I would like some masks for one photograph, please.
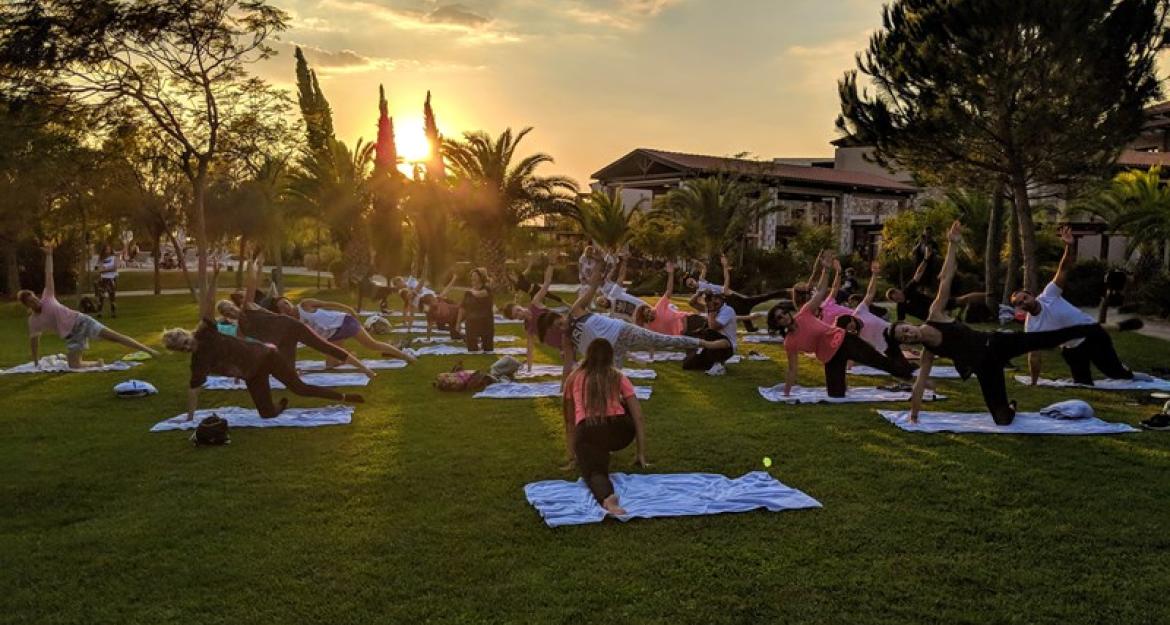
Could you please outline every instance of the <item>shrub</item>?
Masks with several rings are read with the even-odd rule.
[[[1068,301],[1078,307],[1099,305],[1103,290],[1103,283],[1105,274],[1109,268],[1107,263],[1098,259],[1077,262],[1069,271],[1067,278],[1067,284],[1063,294]]]
[[[1170,273],[1163,272],[1150,279],[1137,289],[1136,300],[1138,311],[1144,314],[1155,315],[1163,318],[1170,317]]]
[[[69,239],[59,243],[54,252],[54,280],[57,294],[74,294],[82,290],[87,292],[92,291],[93,284],[81,285],[78,269],[82,261],[81,250],[83,246],[77,240]],[[44,288],[45,281],[44,270],[44,255],[39,246],[30,240],[18,245],[17,255],[20,280],[20,287],[39,292]],[[96,280],[97,274],[91,276]]]

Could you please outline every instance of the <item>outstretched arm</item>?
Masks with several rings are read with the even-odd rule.
[[[541,287],[532,298],[532,303],[539,306],[542,305],[544,299],[548,294],[551,286],[554,270],[553,266],[550,264],[545,268],[543,280]]]
[[[955,219],[948,233],[948,246],[945,260],[941,271],[939,285],[935,299],[929,311],[928,320],[937,321],[946,321],[946,304],[950,297],[952,282],[957,269],[957,251],[962,235],[960,222]]]
[[[923,261],[917,266],[915,272],[910,280],[916,283],[921,281],[924,277],[931,255],[930,249],[928,249]]]
[[[219,263],[214,263],[214,268],[210,276],[207,276],[204,286],[203,298],[200,304],[200,313],[202,319],[214,319],[215,315],[215,301],[218,278],[220,267]]]
[[[825,250],[820,256],[819,260],[822,270],[816,290],[812,294],[807,305],[810,310],[816,310],[821,306],[829,295],[828,270],[834,262],[832,254],[829,250]]]
[[[354,309],[342,303],[312,299],[305,299],[301,301],[301,305],[309,309],[322,309],[333,310],[346,313],[356,317],[358,316]]]
[[[810,275],[806,282],[810,290],[813,288],[813,284],[817,281],[818,276],[818,272],[821,268],[821,255],[814,259],[814,261]]]
[[[598,264],[594,268],[587,287],[574,303],[569,313],[570,319],[581,316],[587,312],[590,304],[594,299],[598,289],[604,279],[604,268]]]
[[[720,258],[723,269],[723,279],[722,292],[726,295],[732,293],[731,284],[731,267],[728,259],[725,254],[721,254]]]
[[[457,276],[453,271],[448,282],[437,296],[439,298],[445,299],[450,291],[453,287],[456,281]]]
[[[919,362],[918,374],[913,387],[911,400],[910,419],[911,423],[916,423],[921,406],[923,394],[928,382],[933,363],[934,355],[928,350],[924,349]]]
[[[628,256],[624,254],[619,256],[618,265],[620,268],[616,282],[620,285],[625,284],[628,266]]]
[[[841,283],[841,266],[839,260],[833,259],[833,265],[834,277],[829,292],[834,296],[839,292]]]
[[[1052,281],[1062,290],[1066,289],[1067,277],[1068,270],[1075,264],[1075,259],[1072,251],[1075,240],[1069,226],[1061,226],[1058,231],[1059,236],[1064,243],[1064,250],[1058,268]]]
[[[663,297],[669,299],[673,296],[675,266],[673,261],[667,261],[666,265],[667,275],[668,273],[667,281]]]
[[[45,264],[44,268],[45,284],[43,292],[44,297],[55,296],[54,266],[53,259],[53,245],[47,245],[42,248],[45,255]]]
[[[786,396],[790,395],[791,388],[796,385],[799,360],[799,353],[795,351],[787,351],[787,359],[788,363],[785,382],[784,395]]]
[[[880,263],[877,261],[873,261],[870,266],[871,274],[865,295],[863,299],[862,304],[868,308],[868,307],[872,306],[877,290],[877,283],[880,271]]]

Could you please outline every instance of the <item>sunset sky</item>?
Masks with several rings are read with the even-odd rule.
[[[385,84],[397,133],[407,150],[421,133],[422,101],[430,88],[441,130],[449,136],[473,128],[497,134],[506,127],[535,126],[524,151],[548,151],[557,162],[543,173],[564,173],[586,184],[591,173],[637,146],[725,155],[748,151],[761,158],[830,155],[837,109],[836,81],[880,23],[881,0],[466,0],[456,4],[431,0],[274,0],[292,16],[292,28],[283,34],[278,57],[257,67],[259,73],[276,84],[291,87],[293,80],[292,44],[303,47],[333,107],[337,135],[347,142],[374,138],[378,85]]]

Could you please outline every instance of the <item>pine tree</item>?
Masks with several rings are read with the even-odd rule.
[[[431,148],[430,158],[427,164],[428,177],[434,180],[442,180],[445,176],[445,168],[443,160],[443,153],[442,138],[439,132],[431,104],[431,94],[428,89],[424,106],[424,116],[425,134]]]
[[[309,67],[301,49],[295,48],[297,92],[298,102],[306,127],[307,148],[313,153],[327,153],[329,141],[334,138],[330,107],[321,90],[315,74]]]
[[[393,120],[388,113],[388,106],[384,88],[379,85],[379,113],[372,185],[373,191],[373,213],[370,217],[376,268],[385,275],[392,275],[398,272],[401,257],[402,237],[402,218],[399,206],[402,177],[397,168],[398,159],[395,142]]]

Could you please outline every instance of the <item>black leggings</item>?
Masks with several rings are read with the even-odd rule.
[[[494,351],[494,318],[490,316],[485,318],[467,318],[465,324],[465,343],[468,351]]]
[[[1091,338],[1095,344],[1109,338],[1100,324],[1085,324],[1052,331],[1038,332],[994,332],[989,334],[986,352],[980,362],[973,367],[973,371],[980,385],[985,402],[996,424],[1009,425],[1014,419],[1016,411],[1011,405],[1007,395],[1004,373],[1004,366],[1013,358],[1034,351],[1054,348],[1070,340],[1078,338]]]
[[[633,418],[628,414],[613,417],[588,419],[576,424],[574,440],[574,454],[582,477],[596,500],[601,503],[615,492],[609,476],[610,453],[628,447],[634,439],[636,431]]]
[[[1133,379],[1133,372],[1121,362],[1110,337],[1106,332],[1094,332],[1086,337],[1081,344],[1075,347],[1061,349],[1061,354],[1071,370],[1073,380],[1079,384],[1092,385],[1093,381],[1090,365],[1095,365],[1099,371],[1108,378],[1115,379]]]
[[[288,324],[294,330],[281,338],[277,345],[277,350],[281,360],[288,366],[295,368],[297,345],[301,343],[335,360],[345,362],[350,356],[349,352],[335,344],[330,343],[301,322],[296,325]]]
[[[523,273],[516,273],[514,283],[517,290],[527,293],[530,297],[534,297],[541,290],[541,285],[530,281]],[[562,298],[550,291],[545,296],[546,300],[554,301],[560,304],[565,304]]]
[[[116,278],[99,278],[95,285],[95,291],[98,299],[97,306],[99,315],[103,312],[105,300],[108,298],[110,306],[110,312],[111,316],[116,315],[116,302],[117,282]]]
[[[896,359],[877,351],[873,346],[854,334],[845,333],[843,341],[833,358],[824,364],[827,396],[837,398],[845,397],[847,390],[846,374],[849,362],[853,361],[888,372],[896,377],[907,380],[912,378],[914,369],[903,357]]]
[[[687,354],[682,363],[682,369],[687,370],[707,370],[717,363],[723,363],[734,355],[734,350],[729,347],[718,349],[700,349],[696,352]],[[716,341],[726,338],[723,334],[709,327],[694,336],[703,340]]]
[[[738,316],[749,315],[755,307],[767,301],[785,296],[786,291],[782,290],[764,294],[752,296],[746,296],[736,293],[727,294],[725,297],[725,303],[732,307]],[[757,330],[751,320],[743,320],[744,329],[748,332],[754,332]]]
[[[345,400],[345,395],[332,389],[308,384],[302,381],[294,368],[275,352],[271,352],[253,376],[245,380],[246,387],[261,417],[266,419],[278,416],[286,407],[288,399],[282,399],[279,406],[275,405],[272,398],[269,376],[276,378],[290,391],[301,396],[340,400]]]

